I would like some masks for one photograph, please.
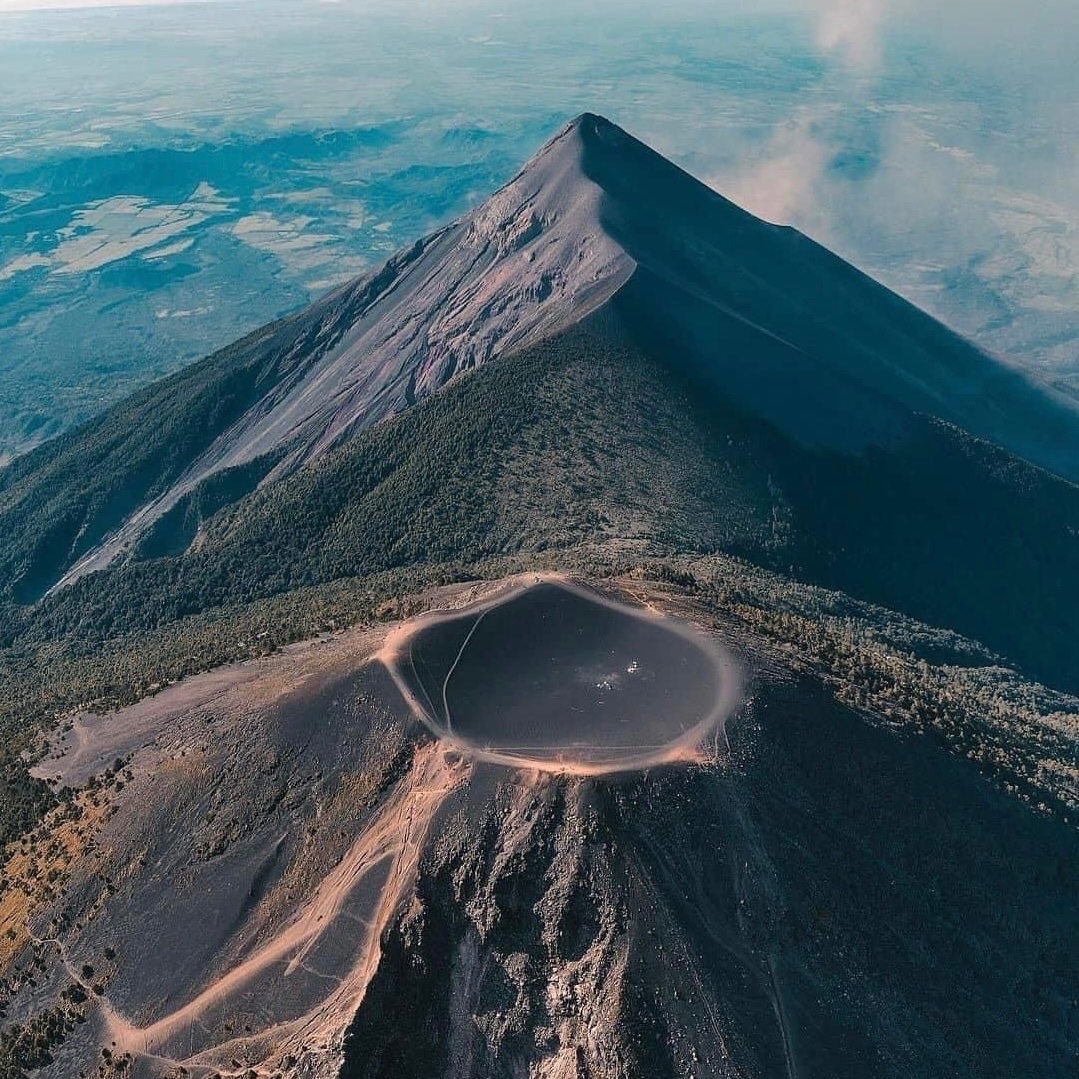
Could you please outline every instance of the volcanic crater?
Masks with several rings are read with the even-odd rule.
[[[741,677],[737,661],[714,641],[687,624],[647,608],[629,607],[561,577],[533,577],[463,609],[426,615],[404,624],[388,642],[381,656],[414,713],[435,736],[468,757],[515,767],[570,774],[596,775],[701,759],[701,745],[718,731],[741,700]]]

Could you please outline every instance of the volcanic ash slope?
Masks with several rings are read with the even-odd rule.
[[[586,113],[560,132],[512,181],[479,209],[395,256],[380,271],[333,292],[308,309],[250,336],[202,365],[213,403],[164,452],[137,469],[100,437],[47,448],[20,466],[63,480],[63,459],[120,473],[112,497],[80,502],[81,521],[37,550],[33,564],[12,570],[28,597],[107,565],[132,552],[151,527],[214,475],[263,462],[249,474],[219,485],[204,502],[239,497],[257,482],[272,482],[373,423],[420,401],[463,371],[536,345],[585,322],[611,341],[637,346],[721,391],[727,400],[804,444],[854,451],[895,442],[911,413],[933,416],[1071,479],[1079,478],[1075,405],[982,352],[794,230],[767,225],[723,198],[607,120]],[[168,406],[150,392],[135,416],[121,405],[124,423],[156,422]],[[55,498],[53,486],[42,486],[41,497]],[[181,378],[198,379],[198,365]]]

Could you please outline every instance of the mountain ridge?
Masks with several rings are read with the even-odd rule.
[[[794,230],[762,223],[602,117],[585,113],[564,128],[508,183],[481,207],[396,255],[379,271],[335,290],[309,308],[250,336],[222,353],[229,371],[249,371],[249,388],[231,411],[208,424],[201,443],[148,483],[137,474],[123,491],[108,493],[101,506],[84,505],[56,536],[46,537],[36,564],[13,572],[18,594],[30,600],[132,554],[157,520],[187,504],[210,477],[243,468],[239,492],[279,479],[363,429],[436,391],[457,373],[548,339],[603,308],[611,331],[680,358],[691,375],[808,445],[836,445],[850,452],[901,436],[911,412],[935,415],[1072,480],[1079,479],[1078,411],[1024,375],[999,363]],[[0,520],[11,502],[0,471]]]
[[[540,166],[471,217],[404,252],[381,272],[143,392],[100,420],[0,472],[0,694],[0,1079],[164,1079],[262,1075],[293,1079],[854,1079],[1068,1077],[1074,1072],[1079,733],[1079,487],[1000,444],[1024,440],[1045,403],[1000,374],[995,397],[951,391],[998,369],[983,355],[801,236],[754,220],[603,122],[586,117],[550,144]],[[147,525],[109,565],[52,589],[62,569],[140,512]],[[147,510],[215,447],[238,462],[206,476],[152,521]],[[402,408],[320,443],[335,421],[396,401]],[[280,429],[324,406],[309,439],[275,440]],[[1065,411],[1034,448],[1048,455],[1071,430]],[[495,331],[537,340],[495,356]],[[566,265],[570,271],[522,300],[520,287]],[[1016,422],[994,442],[991,403]],[[421,298],[452,297],[444,323]],[[472,365],[448,377],[459,339]],[[470,305],[489,311],[468,339]]]

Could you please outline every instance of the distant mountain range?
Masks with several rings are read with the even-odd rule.
[[[74,960],[48,968],[63,1033],[47,1041],[47,1075],[75,1074],[84,1064],[142,1073],[416,1076],[684,1076],[818,1077],[1067,1075],[1075,1054],[1074,973],[1063,958],[1074,945],[1079,664],[1079,408],[975,347],[801,234],[754,218],[601,117],[581,115],[482,207],[307,308],[152,386],[0,470],[0,722],[12,736],[3,771],[11,839],[51,810],[50,788],[27,781],[20,754],[42,725],[75,715],[76,747],[38,774],[78,787],[108,763],[109,850],[134,869],[94,869],[78,854],[34,909],[35,935],[67,956],[112,953],[101,1009],[61,985]],[[479,755],[466,779],[376,674],[382,629],[434,604],[462,604],[490,580],[553,569],[716,634],[745,659],[751,687],[710,768],[678,767],[616,780],[518,772]],[[390,880],[352,914],[378,931],[361,968],[322,956],[340,991],[327,1001],[298,981],[245,982],[253,961],[313,919],[342,873],[305,844],[325,811],[366,874],[390,858]],[[186,676],[355,622],[369,628],[333,660],[279,658],[171,689],[103,724],[83,712],[128,704]],[[7,1005],[22,1037],[41,1009],[12,973]],[[408,805],[438,791],[417,839]],[[176,927],[158,930],[165,893],[175,905]],[[348,817],[346,775],[363,789]],[[203,903],[221,914],[211,933],[201,922]]]

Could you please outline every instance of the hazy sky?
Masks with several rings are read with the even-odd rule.
[[[196,8],[169,2],[78,0],[83,10],[59,11],[71,0],[0,0],[0,449],[56,431],[45,424],[84,417],[110,394],[214,348],[369,266],[490,194],[568,117],[584,109],[605,113],[759,216],[795,225],[987,347],[1079,382],[1079,0],[945,0],[561,0],[205,0]]]
[[[869,69],[878,62],[883,36],[891,26],[916,27],[961,51],[976,52],[990,49],[1029,62],[1032,77],[1042,76],[1046,62],[1054,67],[1079,55],[1079,4],[1074,0],[955,0],[741,0],[670,0],[663,4],[648,4],[655,14],[668,12],[675,18],[681,11],[751,12],[788,10],[813,13],[818,17],[821,46],[842,54],[854,65]],[[0,0],[0,13],[49,9],[141,6],[198,2],[213,3],[221,0]],[[379,0],[378,7],[398,8],[403,14],[425,9],[499,9],[499,2],[484,3],[480,0]],[[631,0],[592,0],[597,9],[631,10],[637,5]],[[307,3],[334,2],[371,6],[371,0],[295,0],[298,8]]]
[[[177,4],[197,2],[216,2],[216,0],[0,0],[0,13],[9,12],[21,12],[43,10],[148,6],[152,4]]]
[[[1024,75],[1031,86],[1040,86],[1042,97],[1058,95],[1071,107],[1079,93],[1079,2],[1075,0],[928,0],[665,0],[649,0],[647,11],[657,21],[667,16],[674,20],[686,13],[698,15],[786,11],[815,17],[820,48],[853,70],[869,74],[877,69],[889,33],[915,32],[932,39],[936,45],[976,62],[1007,65]],[[311,4],[331,3],[399,12],[404,17],[434,10],[441,15],[458,10],[489,14],[503,9],[566,6],[567,0],[443,0],[293,0],[297,10]],[[244,2],[240,0],[0,0],[0,14],[55,9],[127,7],[191,3]],[[597,19],[640,10],[640,0],[590,0]],[[581,9],[575,0],[567,6],[577,13]]]

